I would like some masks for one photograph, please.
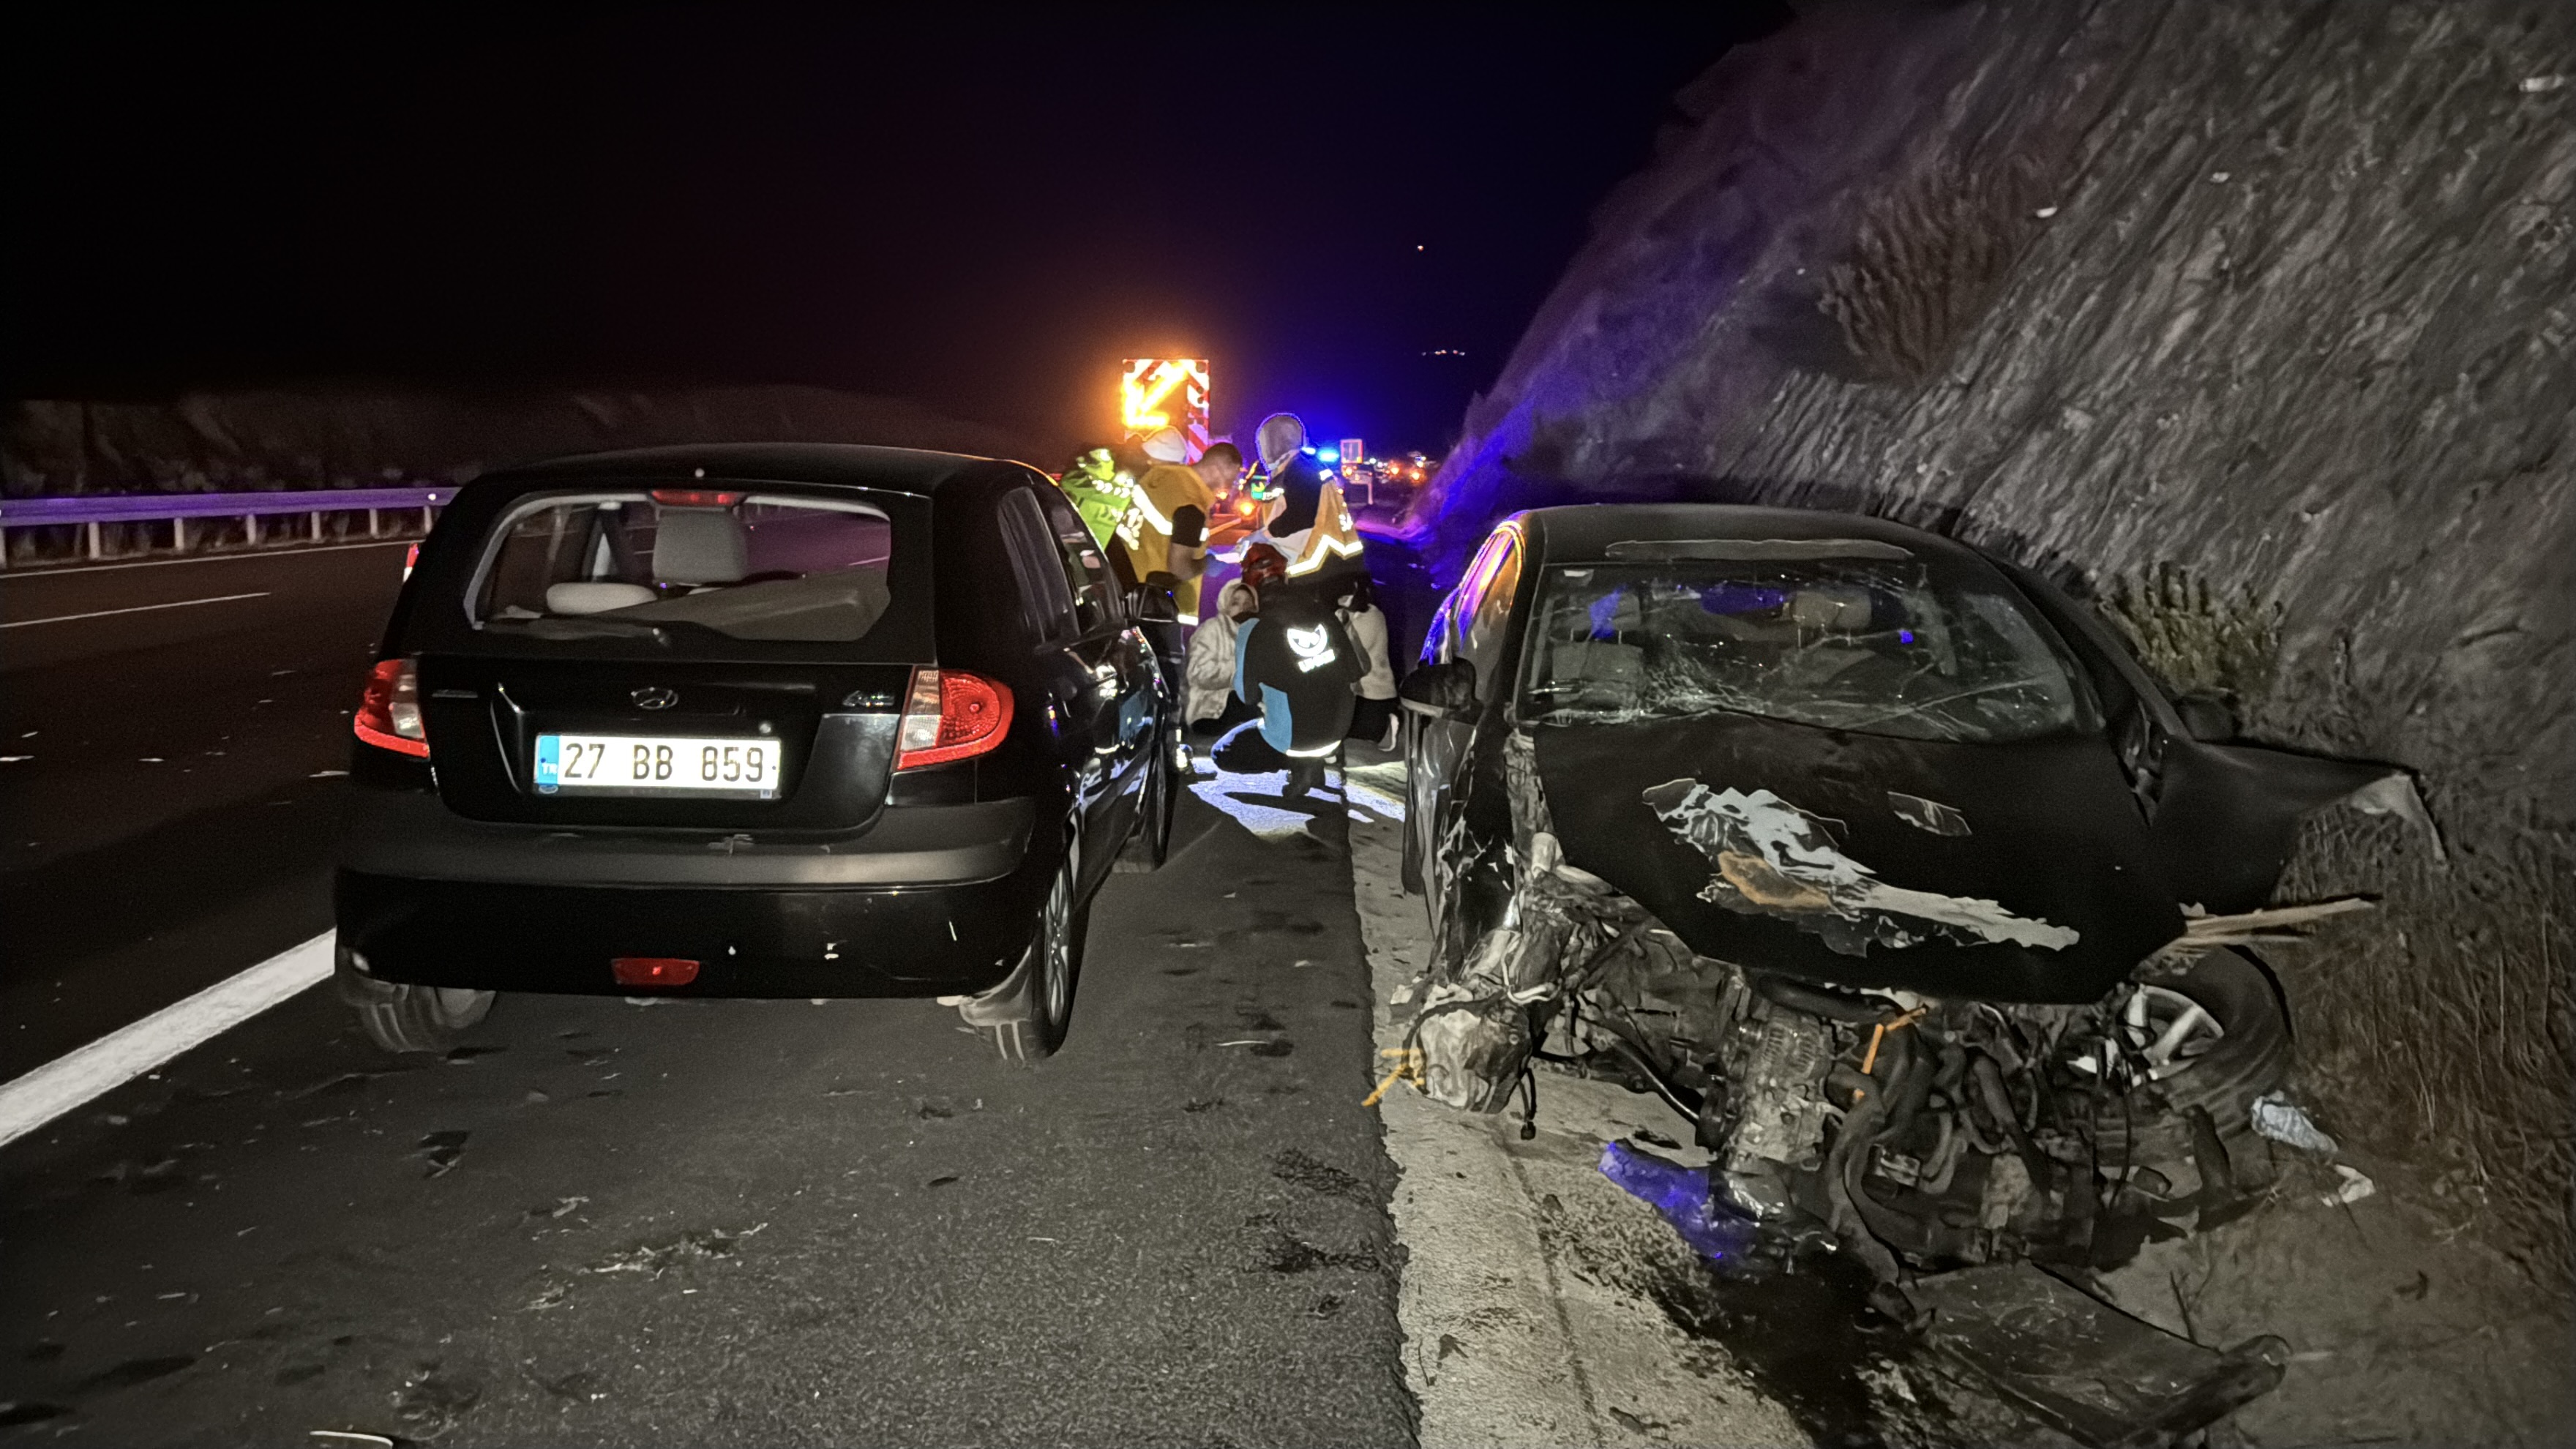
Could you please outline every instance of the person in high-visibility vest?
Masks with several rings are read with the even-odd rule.
[[[1145,471],[1130,494],[1131,501],[1116,530],[1117,542],[1125,551],[1135,576],[1149,587],[1171,589],[1179,624],[1187,627],[1199,622],[1206,533],[1220,492],[1234,482],[1242,470],[1242,454],[1232,443],[1219,441],[1191,465],[1162,461]]]
[[[1057,482],[1103,550],[1109,550],[1119,521],[1127,511],[1130,478],[1123,476],[1109,447],[1095,447],[1079,453]]]
[[[1300,418],[1281,412],[1263,420],[1256,434],[1258,450],[1276,496],[1270,503],[1260,536],[1282,551],[1291,583],[1321,582],[1321,576],[1365,570],[1357,561],[1364,548],[1339,485],[1305,450],[1306,430]]]

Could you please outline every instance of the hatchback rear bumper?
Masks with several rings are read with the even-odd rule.
[[[408,879],[341,870],[334,881],[339,940],[363,975],[382,981],[520,992],[635,995],[613,979],[611,961],[620,956],[682,958],[702,963],[692,984],[643,993],[689,997],[847,997],[970,994],[1003,981],[1028,942],[1051,867],[1034,862],[999,881],[919,889],[736,890],[496,884]]]
[[[479,822],[459,815],[428,791],[353,790],[348,797],[338,857],[340,868],[367,874],[430,880],[557,885],[797,888],[801,887],[950,885],[997,879],[1021,866],[1036,816],[1035,802],[1022,798],[956,805],[887,807],[866,829],[833,836],[754,835],[705,830],[563,829]]]
[[[890,809],[862,837],[804,842],[600,831],[556,832],[479,825],[448,814],[435,797],[356,794],[335,880],[335,918],[352,966],[378,981],[496,990],[584,994],[638,994],[612,977],[617,956],[679,958],[701,963],[694,982],[649,993],[687,997],[844,997],[970,994],[1003,981],[1027,944],[1055,865],[1052,852],[1030,851],[1033,802]]]

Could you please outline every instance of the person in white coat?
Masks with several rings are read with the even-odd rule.
[[[1364,575],[1352,581],[1342,594],[1338,605],[1355,644],[1365,656],[1367,671],[1353,687],[1358,698],[1348,737],[1372,741],[1382,750],[1393,750],[1399,741],[1396,681],[1391,659],[1386,617],[1374,604],[1371,583]]]
[[[1236,638],[1242,620],[1256,613],[1257,596],[1242,578],[1230,580],[1220,590],[1215,611],[1192,631],[1185,649],[1183,715],[1187,728],[1220,728],[1253,714],[1233,696]]]

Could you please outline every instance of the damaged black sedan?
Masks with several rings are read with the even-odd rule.
[[[1411,1027],[1424,1091],[1456,1107],[1495,1112],[1535,1087],[1533,1064],[1614,1075],[1661,1096],[1694,1124],[1719,1205],[1780,1243],[1839,1243],[1890,1280],[1900,1271],[2026,1257],[2096,1265],[2123,1260],[2146,1237],[2238,1211],[2252,1108],[2286,1077],[2291,1039],[2278,986],[2243,946],[2313,913],[2264,911],[2305,811],[2358,792],[2365,807],[2418,810],[2410,781],[2389,769],[2242,745],[2215,700],[2173,700],[2087,611],[2044,581],[1953,541],[1872,518],[1752,508],[1674,505],[1556,508],[1514,515],[1492,533],[1441,610],[1403,695],[1411,715],[1405,883],[1428,896],[1436,944]]]

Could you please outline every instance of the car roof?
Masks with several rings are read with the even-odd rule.
[[[977,456],[934,451],[849,444],[801,443],[671,445],[575,455],[510,467],[487,476],[491,481],[530,485],[601,478],[669,477],[682,480],[795,482],[848,485],[928,496],[951,479],[1000,467],[1024,467]]]
[[[1915,552],[1991,566],[1991,561],[1959,542],[1888,520],[1849,513],[1742,505],[1676,503],[1672,504],[1588,504],[1533,509],[1514,515],[1538,558],[1550,564],[1608,560],[1611,545],[1625,541],[1699,539],[1865,539],[1895,544]]]

